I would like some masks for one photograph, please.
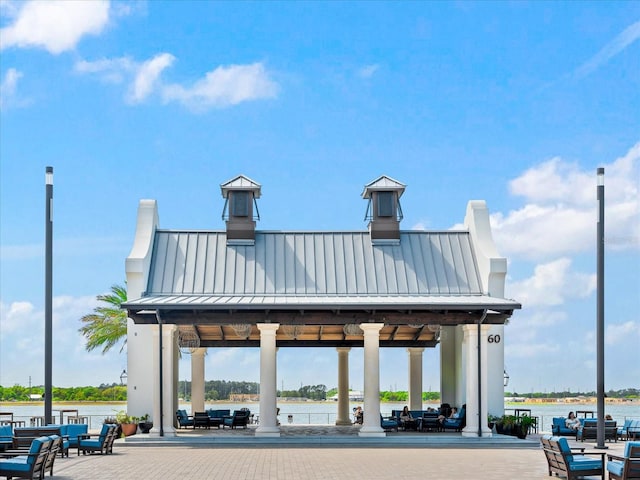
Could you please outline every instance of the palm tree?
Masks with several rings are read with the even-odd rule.
[[[84,316],[80,319],[84,324],[79,330],[87,339],[85,348],[88,352],[102,346],[102,353],[105,353],[122,340],[124,341],[120,350],[121,353],[126,344],[127,326],[127,317],[126,310],[121,309],[121,304],[127,301],[127,294],[126,287],[119,285],[112,285],[110,294],[98,295],[97,300],[106,304],[95,308],[93,313]]]

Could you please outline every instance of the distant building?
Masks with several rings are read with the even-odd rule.
[[[350,390],[349,393],[349,401],[352,402],[362,402],[364,399],[364,395],[362,391],[356,390]],[[339,395],[337,394],[330,397],[329,396],[329,400],[338,401]]]

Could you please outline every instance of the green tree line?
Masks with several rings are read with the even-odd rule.
[[[103,384],[97,387],[93,386],[75,387],[52,387],[52,401],[56,402],[93,401],[126,401],[127,397],[126,387],[115,383],[109,385]],[[0,386],[0,401],[31,401],[31,395],[38,395],[43,396],[44,392],[44,386],[22,387],[24,386],[17,385],[10,387],[4,387]]]
[[[126,401],[127,397],[126,386],[114,383],[95,386],[71,387],[52,387],[53,402],[103,401],[101,402]],[[205,399],[210,401],[221,400],[228,400],[231,394],[259,394],[259,384],[255,382],[216,380],[205,381]],[[278,396],[283,397],[305,398],[313,400],[322,400],[334,396],[337,392],[336,387],[328,390],[324,384],[303,386],[299,389],[278,391]],[[44,386],[25,387],[20,385],[15,385],[10,387],[0,387],[0,401],[8,402],[13,401],[30,401],[30,395],[44,395]],[[580,396],[595,397],[596,392],[571,392],[566,391],[543,393],[539,392],[529,393],[505,392],[505,396],[510,397],[539,398],[572,398]],[[605,393],[607,397],[633,400],[640,398],[640,389],[628,388],[619,390],[611,390]],[[380,401],[389,402],[406,402],[408,398],[408,391],[380,391]],[[178,387],[180,397],[187,401],[191,400],[191,381],[180,381]],[[423,401],[437,403],[440,399],[440,392],[423,392],[422,397]]]
[[[564,398],[589,397],[594,397],[597,395],[595,391],[581,392],[560,391],[558,392],[552,391],[554,392],[533,392],[529,393],[505,392],[505,396],[510,397],[535,398]],[[640,398],[640,389],[630,388],[618,390],[610,390],[605,392],[605,396],[610,398],[629,399],[636,399]]]

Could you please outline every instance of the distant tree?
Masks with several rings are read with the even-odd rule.
[[[83,325],[79,330],[86,338],[86,343],[85,347],[87,351],[91,351],[101,346],[103,354],[122,341],[121,353],[126,344],[127,326],[127,318],[126,311],[121,308],[121,304],[127,301],[127,294],[126,287],[119,285],[113,285],[109,294],[96,296],[97,300],[105,304],[95,308],[93,313],[85,315],[80,319]]]

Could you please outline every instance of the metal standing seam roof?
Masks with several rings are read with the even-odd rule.
[[[483,292],[469,233],[460,231],[430,232],[419,231],[401,232],[399,245],[372,245],[368,232],[256,232],[254,245],[227,245],[225,231],[179,231],[157,230],[155,238],[147,293],[140,299],[127,302],[127,307],[144,308],[164,307],[181,308],[283,308],[322,307],[361,308],[365,306],[431,308],[520,308],[516,302],[485,296]]]

